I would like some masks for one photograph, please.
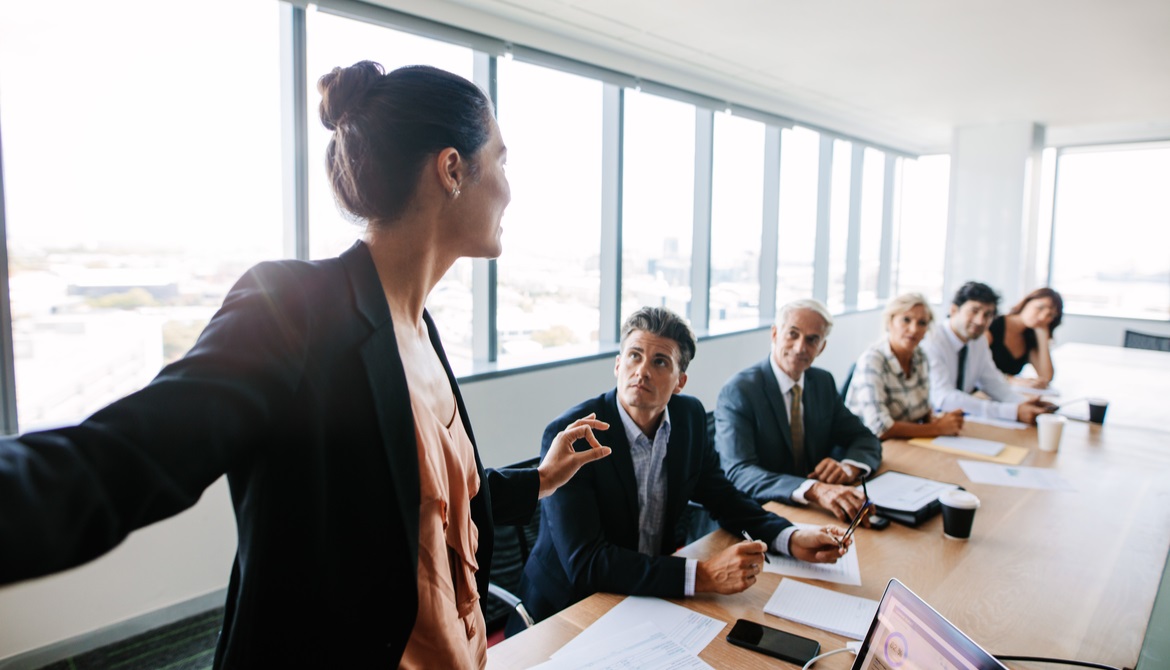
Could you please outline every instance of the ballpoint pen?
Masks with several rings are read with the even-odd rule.
[[[741,534],[747,541],[752,542],[756,541],[750,536],[746,530],[742,530]],[[764,558],[765,562],[770,563],[770,560],[767,554],[767,549],[764,553]]]

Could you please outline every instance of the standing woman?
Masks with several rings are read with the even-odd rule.
[[[899,296],[888,303],[883,316],[887,336],[870,347],[859,358],[847,392],[845,404],[879,439],[957,435],[963,424],[963,412],[959,410],[939,415],[933,413],[929,397],[930,386],[927,357],[919,346],[929,329],[934,314],[922,294],[912,293]]]
[[[989,326],[987,334],[994,362],[999,370],[1009,376],[1009,381],[1029,388],[1045,389],[1055,376],[1050,352],[1052,335],[1061,322],[1063,314],[1063,302],[1059,293],[1052,289],[1045,287],[1033,291],[1026,296],[1005,315],[996,317]],[[1036,378],[1018,377],[1024,366],[1030,363],[1037,374]]]
[[[484,667],[487,653],[479,599],[485,595],[493,545],[493,524],[526,521],[538,502],[590,461],[608,454],[591,432],[608,426],[587,416],[565,428],[537,470],[483,470],[463,402],[425,304],[428,293],[459,256],[496,257],[500,252],[500,218],[509,200],[504,146],[487,97],[469,81],[431,67],[410,67],[387,74],[376,63],[362,62],[321,77],[321,119],[333,133],[326,165],[339,205],[366,225],[365,237],[336,259],[261,263],[239,280],[188,355],[164,369],[146,388],[101,410],[79,425],[0,441],[0,584],[42,575],[83,563],[111,549],[131,531],[190,507],[219,475],[228,474],[239,536],[214,667]],[[576,453],[571,444],[583,437],[593,448]]]

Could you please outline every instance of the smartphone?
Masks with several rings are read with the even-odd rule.
[[[891,521],[886,517],[875,514],[870,514],[869,517],[870,529],[877,530],[882,530],[888,527]]]
[[[820,645],[817,641],[743,619],[738,619],[726,638],[730,643],[802,666],[820,653]]]

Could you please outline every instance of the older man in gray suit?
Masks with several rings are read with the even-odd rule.
[[[878,467],[881,459],[881,442],[844,406],[831,373],[810,366],[824,349],[833,321],[825,307],[815,300],[798,300],[783,306],[771,331],[771,356],[735,375],[722,388],[715,407],[716,445],[728,477],[740,489],[759,501],[776,500],[792,504],[814,504],[848,522],[864,502],[864,497],[850,484]]]

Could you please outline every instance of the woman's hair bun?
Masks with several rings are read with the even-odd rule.
[[[336,67],[318,80],[317,88],[322,97],[319,110],[322,123],[331,132],[341,124],[348,113],[362,105],[371,89],[385,74],[384,68],[378,63],[366,60],[347,67]]]

